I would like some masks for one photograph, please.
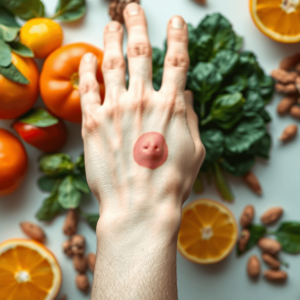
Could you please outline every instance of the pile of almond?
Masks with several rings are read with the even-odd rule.
[[[282,93],[286,95],[280,102],[277,107],[277,112],[282,115],[289,113],[293,117],[300,120],[300,53],[285,58],[281,61],[278,69],[272,71],[271,75],[277,82],[275,88],[277,92]],[[291,139],[297,135],[298,129],[297,124],[292,124],[287,127],[280,138],[281,141],[286,141]]]
[[[258,247],[262,250],[261,257],[264,262],[268,265],[269,269],[264,272],[264,277],[271,281],[283,281],[287,279],[287,273],[281,270],[280,269],[282,263],[278,260],[278,255],[281,249],[281,245],[278,241],[268,238],[262,237],[258,242]],[[254,206],[248,204],[244,209],[242,214],[240,218],[240,223],[243,228],[238,242],[238,246],[240,251],[244,251],[250,238],[250,231],[246,228],[253,223],[252,222],[255,214]],[[283,213],[283,209],[280,207],[273,207],[268,210],[262,215],[260,219],[263,224],[268,225],[272,224],[277,221],[281,217]],[[250,278],[258,278],[261,272],[261,263],[259,259],[256,255],[252,255],[248,260],[247,268],[247,272]]]

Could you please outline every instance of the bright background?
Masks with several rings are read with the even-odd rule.
[[[218,264],[209,266],[197,266],[178,255],[178,287],[180,300],[248,300],[281,299],[300,300],[300,256],[283,254],[280,257],[291,265],[288,270],[289,280],[283,285],[276,285],[268,282],[261,276],[258,281],[251,281],[246,274],[246,265],[248,257],[254,253],[259,254],[259,250],[256,248],[238,259],[234,252],[224,261]],[[259,216],[270,206],[281,205],[285,210],[283,220],[300,220],[299,210],[300,206],[300,138],[283,146],[279,143],[278,138],[285,126],[295,121],[289,116],[283,118],[278,116],[276,112],[276,107],[280,97],[276,96],[267,108],[273,118],[272,122],[269,127],[273,140],[270,162],[258,161],[253,170],[260,180],[264,191],[263,197],[257,197],[246,187],[240,179],[228,176],[233,191],[236,197],[234,203],[228,205],[238,219],[244,206],[251,203],[255,206],[257,214],[255,221],[259,221]],[[207,13],[222,12],[232,23],[235,31],[246,38],[244,49],[254,51],[257,55],[264,69],[269,72],[277,66],[280,60],[287,55],[300,51],[300,45],[284,45],[273,41],[261,34],[252,22],[249,12],[247,0],[208,0],[208,5],[204,8],[190,0],[141,0],[148,19],[150,39],[153,46],[161,47],[166,36],[166,26],[169,18],[177,14],[182,15],[186,21],[196,25]],[[26,178],[20,189],[13,194],[0,200],[0,242],[8,238],[24,236],[17,223],[26,220],[37,222],[34,216],[46,195],[38,189],[36,182],[39,174],[37,161],[42,152],[26,144],[25,146],[29,155],[30,167]],[[108,9],[108,3],[104,0],[87,0],[88,4],[87,15],[83,20],[70,24],[62,24],[64,31],[64,44],[75,42],[88,42],[103,48],[103,28],[109,22]],[[63,282],[61,294],[66,293],[71,300],[90,299],[82,294],[75,288],[75,273],[71,261],[61,252],[61,244],[66,238],[62,232],[62,226],[65,216],[60,216],[51,223],[47,224],[42,224],[48,236],[48,246],[56,255],[62,267],[63,275]],[[82,140],[80,133],[80,126],[68,123],[69,139],[62,151],[71,154],[74,158],[83,152]],[[96,235],[84,222],[80,222],[79,233],[85,235],[87,239],[87,251],[96,251]],[[220,197],[212,187],[206,187],[205,192],[201,197],[207,197],[221,201]],[[95,198],[91,197],[86,203],[84,209],[91,212],[99,210]],[[53,13],[57,0],[43,0],[49,14]],[[4,127],[13,132],[11,128],[12,121],[0,121],[0,127]],[[192,194],[188,202],[200,197]],[[89,277],[93,279],[90,272]],[[43,103],[39,101],[37,105]]]

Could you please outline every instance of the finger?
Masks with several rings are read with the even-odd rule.
[[[106,89],[106,95],[108,95],[115,90],[124,91],[126,90],[125,79],[125,60],[123,54],[122,48],[123,38],[123,28],[119,22],[113,21],[106,26],[104,30],[104,56],[103,61],[102,68]],[[106,97],[109,99],[110,97]]]
[[[130,86],[134,85],[135,83],[147,85],[152,87],[152,50],[149,39],[148,35],[147,24],[146,18],[143,10],[138,4],[134,3],[130,3],[126,8],[124,12],[124,17],[126,25],[128,32],[128,46],[127,48],[128,64],[130,79]]]
[[[95,109],[101,105],[101,101],[99,91],[99,85],[96,78],[96,74],[98,63],[97,57],[91,53],[86,53],[82,58],[80,63],[79,72],[79,92],[80,94],[82,111],[84,112],[88,107]]]
[[[188,43],[188,31],[187,26],[185,22],[182,17],[178,16],[174,16],[168,23],[167,42],[168,48],[165,60],[163,79],[162,86],[162,90],[179,92],[183,92],[185,88],[187,73],[189,66]]]

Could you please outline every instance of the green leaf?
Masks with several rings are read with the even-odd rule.
[[[222,156],[224,149],[224,136],[221,130],[214,128],[213,128],[201,131],[201,139],[204,146],[206,150],[206,154],[205,161],[212,163],[216,161]]]
[[[58,154],[45,155],[39,160],[39,164],[40,170],[49,176],[58,176],[67,174],[73,171],[74,166],[71,160],[71,157],[67,154],[62,153],[58,153]]]
[[[230,74],[237,64],[239,60],[239,58],[238,54],[230,50],[223,50],[217,53],[217,54],[211,62],[215,64],[218,69],[219,72],[224,76]]]
[[[276,232],[275,231],[276,238],[281,245],[283,251],[292,254],[296,254],[300,253],[300,222],[284,222],[280,224],[280,225]]]
[[[216,187],[221,196],[225,201],[232,202],[234,198],[234,197],[228,184],[224,176],[218,163],[214,163],[214,174],[213,179]]]
[[[11,56],[11,52],[10,48],[4,41],[0,36],[0,67],[4,67],[6,68],[10,66],[11,64],[11,60],[12,60]],[[6,77],[5,74],[4,76]]]
[[[197,32],[200,34],[203,32],[210,34],[214,36],[219,32],[225,29],[231,29],[231,25],[227,19],[219,13],[216,13],[211,15],[207,15],[200,23],[197,28]]]
[[[18,42],[10,42],[9,45],[12,51],[23,57],[34,57],[34,54],[31,49],[17,41]]]
[[[240,36],[236,35],[235,36],[235,46],[234,50],[238,52],[242,49],[244,42],[244,38]]]
[[[28,84],[30,83],[16,67],[11,63],[8,67],[1,67],[0,65],[0,74],[1,74],[8,79],[21,84]],[[1,46],[1,41],[0,43],[0,48]],[[0,56],[1,58],[1,53]]]
[[[2,24],[0,24],[0,39],[2,39],[7,42],[10,42],[14,40],[17,36],[20,29],[19,27],[8,27]]]
[[[97,224],[100,216],[98,215],[100,214],[92,214],[84,213],[82,212],[83,217],[84,217],[91,228],[95,231],[96,231]]]
[[[5,7],[15,15],[24,20],[28,20],[34,18],[40,17],[44,17],[45,13],[44,4],[39,0],[1,0],[1,5],[5,6]]]
[[[84,154],[81,155],[76,159],[75,164],[75,168],[79,173],[84,174],[85,174],[85,167]]]
[[[251,146],[251,147],[247,153],[267,159],[269,159],[269,155],[272,141],[271,137],[267,132],[263,137]]]
[[[54,125],[58,123],[58,119],[53,116],[44,109],[42,108],[37,108],[31,110],[27,113],[21,117],[19,119],[20,122],[33,125],[37,127],[49,127]]]
[[[164,51],[161,50],[155,47],[153,47],[152,52],[152,58],[153,70],[153,74],[156,73],[157,70],[163,67],[164,63],[165,54]]]
[[[5,7],[1,6],[2,1],[0,1],[0,24],[4,25],[8,27],[20,27],[20,26],[15,19],[14,15],[8,10]]]
[[[196,41],[194,52],[195,50],[195,58],[197,62],[207,62],[211,56],[213,52],[213,37],[209,34],[204,34],[202,35],[201,35],[197,42]]]
[[[187,24],[188,32],[189,36],[188,47],[188,52],[190,59],[190,66],[193,67],[194,67],[197,62],[196,53],[196,49],[198,38],[199,38],[196,29],[191,24]]]
[[[248,90],[246,94],[246,102],[244,106],[243,107],[244,112],[248,113],[249,112],[254,112],[259,113],[264,107],[264,101],[259,92],[252,90]]]
[[[58,179],[50,178],[46,176],[43,176],[38,179],[38,184],[41,190],[43,191],[52,192],[53,190],[58,184],[60,180],[61,179]]]
[[[66,176],[61,183],[58,188],[58,201],[63,208],[68,209],[72,209],[77,208],[80,204],[81,197],[81,193],[77,190],[73,183],[73,179],[72,176]]]
[[[229,28],[217,32],[214,38],[214,43],[213,50],[214,48],[214,53],[216,53],[223,49],[232,50],[234,50],[235,46],[235,34],[231,28]]]
[[[162,83],[163,73],[164,70],[162,66],[161,68],[157,69],[155,73],[153,73],[153,88],[157,91],[159,91],[161,87]]]
[[[232,153],[237,154],[249,150],[251,146],[259,140],[266,134],[266,130],[264,120],[259,116],[255,114],[251,116],[245,116],[239,124],[234,129],[234,130],[225,136],[225,145],[227,150]]]
[[[65,211],[64,210],[61,206],[58,201],[58,195],[57,193],[53,193],[55,194],[51,194],[48,198],[47,197],[44,201],[41,208],[39,210],[36,215],[37,218],[42,221],[50,221],[58,215]]]
[[[248,242],[244,251],[240,251],[238,245],[238,243],[236,247],[238,257],[239,256],[246,252],[256,245],[259,240],[260,239],[266,235],[267,231],[265,227],[261,225],[251,225],[246,228],[248,229],[250,233],[250,237]]]
[[[84,176],[76,175],[78,176],[73,176],[73,186],[79,191],[88,194],[90,193],[90,190],[86,180],[85,176]]]
[[[220,95],[213,103],[211,109],[210,114],[207,119],[203,120],[200,125],[204,125],[211,121],[215,123],[220,127],[226,129],[230,129],[242,118],[243,114],[242,108],[245,102],[242,93],[237,93],[233,94]]]
[[[243,176],[247,173],[248,173],[255,163],[255,160],[253,155],[248,155],[244,154],[242,155],[236,155],[232,156],[228,155],[224,155],[221,160],[221,166],[227,171],[233,175],[238,177]]]
[[[59,2],[56,8],[56,10],[55,15],[51,18],[57,18],[60,20],[67,22],[74,21],[82,17],[86,12],[86,1],[84,0],[59,0]]]
[[[272,121],[272,119],[269,113],[264,109],[262,109],[258,114],[264,119],[265,123],[270,123],[268,122]]]
[[[254,74],[258,76],[262,76],[264,74],[263,73],[257,61],[256,55],[253,53],[249,51],[244,51],[240,53],[239,60],[239,72],[240,74],[248,77]]]
[[[224,92],[232,93],[232,94],[237,92],[241,92],[248,88],[248,80],[246,76],[240,75],[235,75],[232,80],[232,83],[224,88]]]
[[[274,94],[275,90],[275,83],[274,79],[270,76],[264,75],[259,81],[259,85],[260,93],[265,103],[266,104],[270,102]]]

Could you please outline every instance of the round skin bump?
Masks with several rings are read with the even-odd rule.
[[[155,169],[159,167],[164,164],[167,159],[168,155],[168,147],[164,138],[163,135],[157,132],[150,132],[146,133],[139,137],[134,147],[133,152],[134,159],[138,165],[147,168],[151,169]]]

